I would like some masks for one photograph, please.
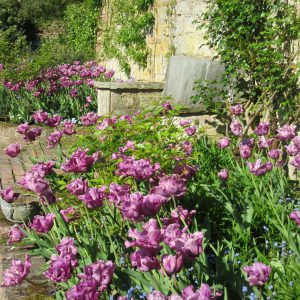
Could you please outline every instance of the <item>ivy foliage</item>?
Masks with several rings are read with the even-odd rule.
[[[130,60],[136,63],[141,67],[145,68],[147,64],[147,57],[149,52],[146,43],[146,36],[152,29],[154,22],[154,15],[148,10],[153,4],[153,0],[112,0],[109,6],[109,18],[108,22],[103,22],[103,34],[102,39],[103,55],[107,58],[116,58],[124,72],[129,75],[131,71],[130,64]]]
[[[264,112],[258,105],[272,106],[274,110],[280,109],[285,112],[285,118],[294,119],[299,113],[299,90],[297,83],[299,76],[299,63],[294,49],[295,41],[300,38],[300,20],[295,7],[283,0],[210,0],[206,3],[208,8],[199,21],[199,28],[205,28],[205,36],[208,46],[217,51],[217,56],[225,66],[225,71],[222,82],[224,84],[217,89],[218,97],[216,98],[216,91],[208,91],[215,88],[214,84],[212,88],[207,82],[197,81],[195,87],[199,94],[193,98],[194,102],[203,100],[208,94],[213,96],[206,99],[206,104],[220,113],[224,110],[224,105],[215,105],[216,99],[223,102],[230,101],[244,101],[250,103],[256,111]]]

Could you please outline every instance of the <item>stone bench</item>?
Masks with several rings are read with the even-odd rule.
[[[173,56],[170,60],[166,73],[165,82],[99,82],[95,81],[95,86],[97,90],[98,114],[103,115],[111,113],[118,114],[132,113],[138,110],[149,106],[163,97],[171,97],[175,103],[179,103],[187,107],[189,113],[200,113],[205,111],[203,104],[192,104],[189,99],[196,93],[193,89],[195,81],[200,79],[205,80],[218,80],[224,71],[224,67],[219,62],[204,58],[197,58],[185,56]]]

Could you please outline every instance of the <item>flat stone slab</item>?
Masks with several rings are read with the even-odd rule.
[[[153,90],[155,91],[160,90],[162,91],[164,89],[165,83],[161,82],[103,82],[95,81],[94,85],[97,89],[114,90]]]

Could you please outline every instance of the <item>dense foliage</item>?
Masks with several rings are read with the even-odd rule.
[[[109,20],[104,20],[102,26],[102,47],[100,55],[106,58],[113,58],[117,59],[121,67],[126,74],[129,75],[131,70],[130,63],[133,62],[144,68],[147,66],[148,49],[146,43],[146,36],[152,28],[154,23],[154,16],[149,10],[154,0],[112,0],[108,8]]]
[[[251,117],[256,114],[264,115],[268,109],[274,119],[275,114],[271,111],[281,111],[281,117],[290,121],[295,120],[300,112],[300,103],[298,82],[299,74],[299,51],[296,47],[297,41],[300,37],[300,23],[295,6],[283,0],[265,0],[261,1],[243,0],[214,0],[206,2],[208,9],[203,13],[200,22],[200,27],[206,30],[207,45],[215,50],[225,68],[222,84],[217,87],[210,82],[198,81],[195,87],[199,94],[192,100],[204,102],[208,108],[223,114],[226,103],[243,101],[248,104]]]
[[[36,122],[55,128],[47,137],[47,147],[58,147],[58,159],[54,161],[39,157],[32,169],[23,176],[20,185],[38,196],[42,205],[43,215],[36,216],[25,228],[14,226],[9,235],[9,244],[21,241],[37,245],[30,255],[43,255],[47,260],[44,275],[57,286],[56,299],[119,299],[206,299],[216,299],[223,295],[224,299],[252,299],[261,298],[298,299],[300,295],[298,280],[299,276],[300,240],[298,227],[300,223],[299,206],[299,190],[289,181],[283,167],[289,162],[284,158],[287,154],[291,156],[291,164],[300,170],[300,137],[295,134],[295,126],[286,125],[273,133],[268,123],[262,122],[251,136],[243,139],[241,135],[244,108],[240,105],[232,107],[231,139],[223,137],[217,144],[210,141],[187,119],[178,120],[176,111],[168,102],[153,110],[138,112],[132,116],[98,116],[92,112],[81,118],[81,123],[86,127],[85,134],[73,139],[70,151],[65,153],[62,140],[75,133],[75,124],[68,122],[60,125],[61,119],[42,111],[36,112],[33,117]],[[20,261],[14,261],[11,268],[4,272],[3,286],[11,286],[22,283],[30,271],[30,257],[26,255],[24,264]],[[40,134],[38,127],[21,124],[17,131],[28,141],[33,142]],[[1,197],[12,203],[17,196],[11,189],[1,190]],[[6,149],[7,154],[16,159],[21,150],[17,143]],[[238,157],[236,146],[240,153]]]

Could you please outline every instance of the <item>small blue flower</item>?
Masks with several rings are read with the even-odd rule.
[[[114,300],[114,297],[112,296],[111,295],[109,299],[111,300]]]
[[[274,289],[273,288],[273,285],[271,285],[267,288],[270,290]]]
[[[233,256],[238,257],[239,255],[239,253],[237,253]]]
[[[243,286],[242,289],[242,293],[247,293],[248,289],[247,286]]]
[[[276,242],[274,242],[274,247],[278,247],[278,243]]]
[[[276,296],[276,292],[275,291],[271,294],[274,296]]]
[[[292,287],[294,283],[295,282],[291,281],[289,282],[289,286],[291,286]]]
[[[250,296],[250,300],[255,300],[257,298],[255,294],[256,293],[251,293]]]
[[[263,228],[267,233],[269,230],[270,229],[266,226],[263,226]]]
[[[121,265],[125,263],[125,258],[123,257],[120,258],[120,263]]]

